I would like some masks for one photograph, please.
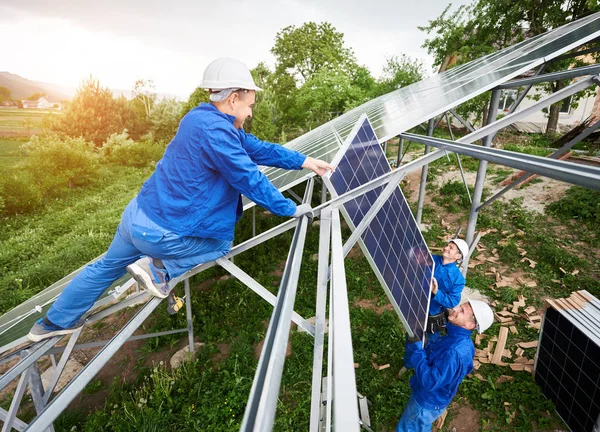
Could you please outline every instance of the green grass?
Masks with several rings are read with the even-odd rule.
[[[16,139],[6,139],[0,138],[0,170],[11,168],[15,166],[23,157],[20,148],[24,141]]]
[[[175,346],[182,338],[177,335],[151,339],[135,353],[135,369],[139,374],[133,383],[92,381],[84,393],[91,394],[109,388],[106,402],[89,416],[74,410],[67,411],[56,421],[57,430],[110,431],[239,430],[257,364],[255,348],[265,335],[273,308],[235,279],[218,280],[212,288],[203,291],[193,290],[194,334],[206,344],[198,353],[196,360],[173,372],[162,367],[142,367],[145,356]],[[0,236],[0,287],[5,294],[0,302],[4,311],[103,252],[112,238],[122,210],[149,174],[150,170],[112,167],[99,187],[75,191],[68,198],[56,201],[34,215],[5,218]],[[544,296],[560,297],[582,287],[598,296],[600,261],[589,254],[577,256],[583,242],[587,251],[600,249],[599,233],[581,224],[526,212],[518,200],[507,204],[496,202],[481,212],[478,227],[497,229],[482,238],[481,243],[489,250],[496,248],[503,266],[511,271],[522,270],[539,285],[533,289],[516,285],[497,290],[488,272],[490,264],[469,270],[467,283],[503,305],[514,300],[520,294],[529,298],[528,303],[540,308]],[[387,310],[381,314],[355,305],[356,301],[367,299],[381,307],[388,302],[365,257],[359,256],[345,260],[350,308],[357,389],[369,398],[373,430],[393,430],[408,398],[410,371],[397,377],[403,365],[404,331],[395,312]],[[480,427],[490,430],[550,431],[563,427],[550,402],[544,398],[530,373],[512,371],[509,367],[483,365],[478,371],[487,381],[467,377],[454,401],[466,401],[480,413]],[[291,332],[292,355],[286,359],[274,431],[308,430],[313,342],[309,335]],[[235,257],[235,263],[273,293],[277,292],[279,280],[274,272],[287,256],[292,235],[290,231]],[[314,316],[317,263],[310,257],[317,252],[319,236],[318,227],[311,227],[308,232],[294,310],[304,317]],[[440,246],[449,233],[439,224],[454,205],[457,217],[464,217],[459,202],[464,194],[462,181],[445,184],[435,206],[424,207],[424,221],[432,226],[425,236],[431,246]],[[142,328],[145,333],[186,327],[185,314],[171,316],[160,306]],[[538,333],[519,318],[515,323],[520,334],[510,335],[507,347],[537,338]],[[286,219],[267,215],[257,209],[257,232],[263,232]],[[248,211],[236,228],[236,243],[251,237],[251,215]],[[204,281],[217,279],[226,273],[221,269],[213,268],[193,277],[192,290]],[[214,362],[220,343],[231,346],[230,354],[220,362]],[[518,247],[523,247],[538,264],[533,270],[521,258]],[[501,374],[515,377],[511,383],[495,384]],[[392,366],[380,371],[372,367],[371,361]],[[489,331],[490,338],[497,334],[500,325],[496,324]],[[504,243],[507,233],[523,232]],[[300,185],[295,192],[303,193]],[[561,285],[551,279],[561,279]]]
[[[0,109],[0,136],[4,135],[8,135],[12,136],[16,135],[25,136],[29,136],[40,132],[44,119],[50,115],[62,115],[61,111],[49,110],[27,109]]]

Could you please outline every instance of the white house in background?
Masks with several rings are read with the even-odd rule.
[[[58,110],[62,108],[60,103],[53,103],[49,102],[46,98],[42,97],[35,101],[25,100],[21,100],[23,108],[51,109],[56,106]]]
[[[559,113],[558,128],[558,133],[564,133],[573,128],[589,117],[593,112],[600,116],[600,98],[599,93],[600,89],[596,89],[595,95],[580,99],[576,108],[570,107],[571,97],[565,99]],[[548,114],[540,110],[529,116],[513,124],[516,129],[522,132],[539,133],[545,133],[548,120]],[[517,89],[506,89],[502,91],[498,115],[507,114],[517,97]],[[534,104],[537,101],[527,96],[521,103],[516,111],[518,111]],[[541,90],[534,87],[528,95],[545,95]]]

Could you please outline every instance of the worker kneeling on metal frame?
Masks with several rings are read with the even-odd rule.
[[[407,338],[407,342],[404,359],[406,367],[415,369],[410,381],[412,392],[405,409],[396,428],[396,432],[430,432],[433,422],[440,417],[452,400],[465,376],[473,370],[473,359],[476,351],[470,335],[474,329],[482,333],[490,327],[494,320],[493,311],[486,302],[475,300],[469,301],[447,311],[447,334],[425,344],[416,338]]]
[[[228,253],[234,237],[234,226],[243,213],[241,194],[277,215],[299,217],[313,211],[308,204],[297,205],[291,200],[284,197],[259,169],[258,164],[296,170],[307,168],[319,176],[334,168],[330,164],[278,145],[262,141],[242,129],[245,120],[251,117],[257,91],[262,91],[255,83],[248,68],[240,61],[230,58],[221,58],[212,62],[205,70],[201,87],[209,90],[211,103],[202,103],[185,115],[174,138],[168,146],[154,173],[144,184],[140,192],[126,207],[112,243],[103,258],[89,265],[70,282],[44,317],[33,326],[27,337],[34,342],[57,335],[72,333],[83,325],[81,318],[108,287],[128,271],[142,287],[154,296],[166,298],[172,288],[168,282],[202,263],[212,261]]]
[[[465,285],[465,279],[457,265],[467,256],[469,248],[467,244],[463,239],[455,238],[448,241],[447,245],[442,250],[442,255],[432,255],[435,264],[434,277],[432,281],[432,287],[427,330],[429,340],[432,341],[440,337],[440,331],[442,330],[446,320],[445,313],[445,309],[453,308],[460,303],[461,295]]]

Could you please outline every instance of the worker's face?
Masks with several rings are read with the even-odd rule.
[[[252,111],[255,103],[256,93],[255,91],[242,92],[234,92],[230,98],[229,101],[232,114],[235,118],[234,125],[237,129],[241,129],[246,119],[252,117]]]
[[[442,256],[446,262],[455,262],[460,259],[461,259],[461,254],[456,244],[452,242],[449,242],[442,250]]]
[[[448,314],[448,321],[453,324],[457,326],[465,328],[469,330],[475,329],[476,323],[474,315],[470,302],[466,302],[450,310]]]

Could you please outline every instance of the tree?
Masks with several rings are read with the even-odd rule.
[[[203,103],[209,102],[209,94],[207,90],[197,87],[190,95],[187,102],[185,103],[181,112],[181,117],[182,117],[194,108],[201,104],[199,103],[205,102]]]
[[[134,97],[133,99],[139,103],[142,107],[146,118],[149,118],[152,109],[156,101],[155,85],[153,80],[147,79],[139,79],[135,81],[132,91]]]
[[[399,89],[421,80],[425,77],[426,73],[422,61],[411,58],[403,53],[401,56],[394,56],[387,58],[383,70],[382,76],[378,81],[373,96],[379,96]]]
[[[11,101],[12,99],[12,95],[10,89],[9,89],[6,87],[0,86],[0,103],[4,102],[5,101]]]
[[[274,119],[276,115],[273,97],[273,92],[269,87],[268,83],[272,73],[270,69],[265,64],[261,62],[255,68],[250,71],[256,84],[264,90],[256,93],[256,102],[253,111],[253,117],[245,122],[245,129],[261,139],[269,141],[279,141],[278,132]]]
[[[330,23],[324,22],[319,24],[308,22],[299,27],[289,26],[277,33],[275,45],[271,50],[277,61],[276,73],[287,73],[296,79],[307,81],[319,70],[325,66],[335,70],[339,67],[347,68],[355,63],[352,51],[344,47],[343,33],[337,31]]]
[[[429,22],[429,26],[419,27],[422,31],[436,35],[427,39],[423,46],[434,56],[434,65],[440,66],[451,57],[457,59],[456,64],[461,64],[506,47],[588,15],[600,9],[598,0],[524,0],[520,1],[506,0],[476,0],[469,6],[460,6],[453,14],[448,13],[450,6],[437,18]],[[556,129],[561,102],[551,107],[547,128],[547,133],[553,133]],[[554,62],[547,68],[546,72],[563,69],[575,63],[575,59],[561,62]],[[569,81],[563,81],[540,87],[549,92],[555,92],[567,85]],[[480,102],[486,99],[480,97]],[[480,112],[484,110],[481,104]]]
[[[375,82],[366,68],[358,65],[351,49],[344,47],[343,33],[339,32],[328,22],[320,23],[308,22],[299,27],[291,26],[285,28],[277,34],[274,46],[271,51],[276,59],[275,71],[269,76],[267,83],[272,92],[272,98],[275,111],[273,119],[279,131],[306,130],[317,126],[321,123],[367,100],[368,96],[373,90]],[[339,90],[340,94],[331,91],[332,87]]]
[[[120,133],[126,128],[134,139],[138,139],[142,135],[147,132],[147,127],[132,109],[125,98],[114,99],[110,89],[102,87],[99,82],[90,76],[87,80],[83,81],[72,101],[66,107],[62,116],[53,116],[47,128],[52,132],[71,137],[82,137],[87,141],[92,142],[99,147],[112,133]]]
[[[152,125],[151,130],[154,140],[165,143],[170,142],[176,134],[181,117],[182,103],[178,102],[173,98],[171,99],[165,98],[155,103],[150,112],[149,118]]]

